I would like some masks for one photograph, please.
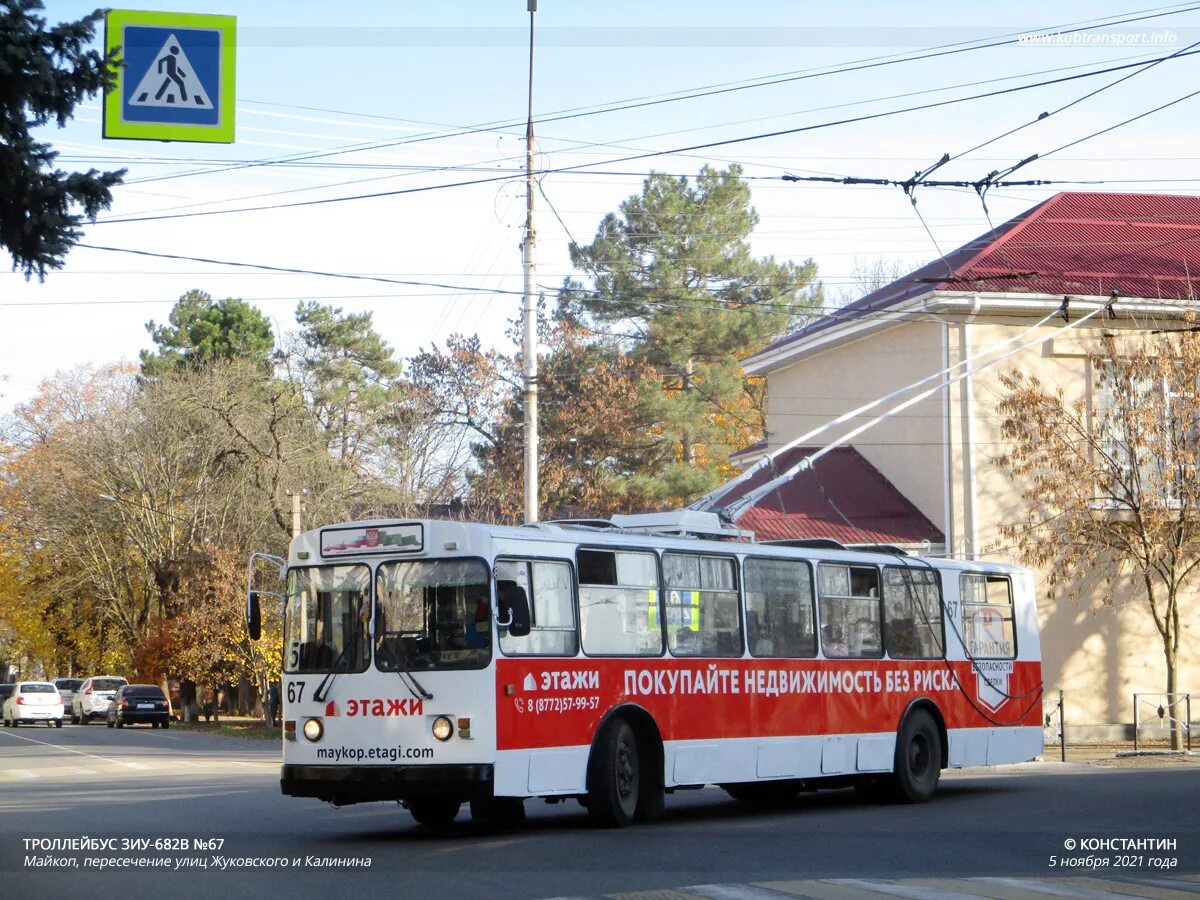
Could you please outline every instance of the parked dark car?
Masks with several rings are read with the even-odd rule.
[[[2,707],[4,703],[12,694],[15,688],[15,684],[11,683],[0,684],[0,707]]]
[[[120,687],[116,692],[107,713],[107,724],[109,728],[123,728],[125,724],[149,724],[154,728],[169,728],[171,716],[167,701],[161,689],[157,685],[139,684],[131,684]]]

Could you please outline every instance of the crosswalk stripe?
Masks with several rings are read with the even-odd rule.
[[[1043,880],[991,877],[971,879],[972,881],[1010,885],[1038,892],[1045,895],[1072,898],[1080,900],[1128,900],[1129,895],[1100,889],[1088,889],[1081,887],[1073,887],[1066,881],[1051,882]]]
[[[713,900],[779,900],[779,893],[769,889],[765,889],[747,884],[709,884],[705,885],[686,886],[680,889],[686,894],[709,898]]]
[[[835,883],[866,890],[887,895],[908,898],[912,900],[956,900],[962,896],[961,892],[955,892],[940,890],[931,886],[906,884],[901,882],[858,879],[830,879]]]
[[[1114,890],[1126,895],[1154,900],[1178,900],[1197,896],[1194,892],[1186,890],[1179,890],[1177,886],[1170,888],[1156,887],[1133,882],[1104,880],[1096,878],[1082,877],[1066,879],[1070,883],[1090,888]]]
[[[798,880],[796,881],[783,881],[759,882],[759,886],[790,896],[809,898],[816,900],[861,900],[864,891],[840,884],[832,880]]]

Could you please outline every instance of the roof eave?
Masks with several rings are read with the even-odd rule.
[[[1023,292],[994,292],[934,290],[887,309],[891,316],[881,319],[868,314],[861,318],[841,322],[800,337],[790,343],[759,353],[742,361],[747,375],[766,375],[779,370],[806,356],[857,340],[869,334],[919,319],[923,315],[959,314],[974,317],[986,313],[1021,311],[1048,312],[1062,305],[1064,294],[1038,294]],[[1189,310],[1197,312],[1197,305],[1182,301],[1118,296],[1113,310],[1117,315],[1132,310],[1142,315],[1180,316]],[[1069,297],[1071,310],[1088,312],[1111,302],[1111,295],[1073,295]]]

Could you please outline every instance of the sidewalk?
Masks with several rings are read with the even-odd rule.
[[[1139,748],[1150,752],[1143,755],[1117,755],[1133,753],[1134,747],[1132,742],[1118,742],[1120,743],[1067,745],[1066,763],[1115,768],[1161,768],[1200,767],[1200,747],[1194,744],[1192,754],[1168,754],[1161,752],[1169,748],[1165,744],[1155,743]],[[1036,760],[1040,763],[1056,763],[1061,766],[1062,762],[1060,746],[1056,744],[1047,744],[1044,751]]]

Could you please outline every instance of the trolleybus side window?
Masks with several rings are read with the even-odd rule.
[[[747,558],[744,564],[744,578],[746,598],[746,628],[750,653],[757,657],[812,657],[816,655],[816,641],[813,610],[814,602],[812,577],[809,565],[803,561]]]
[[[1012,659],[1016,656],[1013,601],[1010,581],[1006,576],[963,573],[960,584],[963,616],[963,633],[969,658]]]
[[[405,671],[411,669],[470,669],[486,667],[491,657],[491,617],[489,572],[483,561],[472,559],[391,562],[380,565],[377,574],[376,667],[385,671]]]
[[[577,553],[580,619],[583,651],[590,655],[658,656],[662,654],[662,638],[659,614],[657,556],[652,552],[581,549]]]
[[[336,671],[345,672],[365,671],[369,657],[370,571],[365,565],[292,568],[288,574],[285,609],[285,649],[284,670],[290,673]]]
[[[563,562],[536,560],[498,560],[495,567],[495,574],[498,580],[513,581],[524,590],[529,601],[531,614],[531,631],[526,637],[512,637],[505,628],[500,630],[500,648],[507,655],[575,656],[579,650],[574,618],[573,582],[570,564]]]
[[[879,578],[879,570],[872,566],[856,566],[822,563],[819,568],[821,643],[825,656],[840,658],[869,658],[882,656]]]
[[[676,656],[740,657],[743,652],[735,562],[734,558],[667,552],[663,557],[665,588],[664,603],[669,651]]]
[[[896,659],[932,659],[944,657],[944,649],[941,590],[936,573],[931,569],[888,566],[884,570],[884,596],[886,648],[889,656]]]

